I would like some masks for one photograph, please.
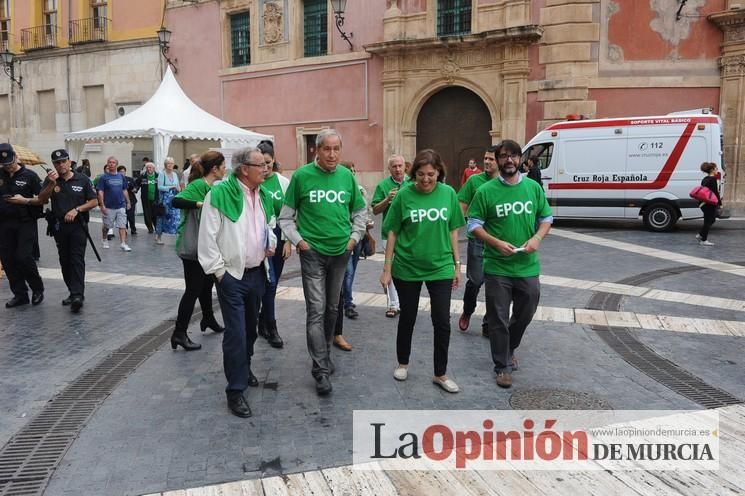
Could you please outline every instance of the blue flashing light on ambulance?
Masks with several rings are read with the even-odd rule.
[[[713,162],[723,171],[722,134],[722,120],[709,109],[698,109],[665,115],[611,119],[569,119],[552,125],[540,132],[525,145],[522,160],[533,159],[541,169],[542,179],[547,197],[557,218],[579,218],[642,219],[649,231],[670,231],[677,221],[703,217],[697,203],[688,194],[704,178],[699,166],[704,162]]]

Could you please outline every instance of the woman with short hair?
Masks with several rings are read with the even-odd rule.
[[[400,190],[391,203],[383,225],[383,232],[388,232],[383,273],[379,280],[385,289],[392,279],[398,292],[401,310],[398,323],[397,346],[398,366],[394,372],[394,378],[400,381],[407,380],[413,331],[417,314],[422,283],[426,285],[430,296],[431,318],[434,331],[434,373],[433,382],[449,393],[459,392],[459,386],[446,375],[450,333],[450,306],[452,290],[458,286],[460,277],[460,267],[458,243],[458,229],[466,224],[454,189],[445,184],[445,169],[439,154],[433,150],[428,149],[419,152],[413,162],[410,175],[415,184]]]
[[[162,235],[164,232],[168,234],[176,234],[180,223],[180,210],[172,206],[172,200],[181,189],[178,173],[174,169],[175,163],[173,157],[167,157],[164,162],[164,169],[158,177],[157,183],[157,187],[160,197],[159,203],[163,205],[165,211],[163,215],[158,215],[156,226],[156,243],[163,246]]]
[[[701,185],[712,191],[718,200],[718,205],[708,204],[702,201],[699,207],[702,211],[704,218],[703,226],[696,236],[701,246],[713,246],[714,244],[708,240],[709,230],[716,220],[717,211],[722,205],[721,198],[717,181],[718,172],[718,168],[716,164],[711,162],[704,162],[699,169],[707,175],[701,180]]]

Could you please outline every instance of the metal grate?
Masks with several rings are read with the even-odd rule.
[[[328,17],[327,8],[327,0],[304,0],[304,57],[310,57],[326,55],[327,51],[327,22]]]
[[[250,64],[250,25],[249,12],[243,12],[230,16],[231,42],[231,61],[233,67],[244,66]]]
[[[468,34],[471,32],[472,0],[438,0],[437,9],[437,32],[438,36],[444,36]]]
[[[49,402],[37,416],[12,438],[0,451],[0,496],[21,496],[42,495],[54,471],[86,423],[117,386],[160,347],[167,342],[174,327],[174,322],[169,320],[132,340],[109,355],[91,369],[85,372]],[[201,318],[201,311],[195,311],[191,321]]]
[[[709,409],[743,403],[743,401],[723,390],[709,384],[685,370],[673,362],[661,356],[636,338],[635,333],[626,327],[590,326],[606,344],[623,358],[629,364],[652,379],[678,394],[685,397],[703,407]],[[663,269],[649,272],[618,281],[619,284],[638,285],[663,277],[703,269],[703,267],[684,266],[667,269]],[[594,294],[586,306],[589,309],[608,311],[620,311],[622,295],[598,292]],[[745,265],[741,262],[736,265]]]

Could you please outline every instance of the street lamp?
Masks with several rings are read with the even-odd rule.
[[[167,62],[173,69],[174,75],[178,72],[175,63],[178,59],[171,60],[168,55],[170,40],[172,32],[165,27],[166,26],[162,26],[157,32],[158,40],[161,52]]]
[[[348,36],[342,29],[344,22],[344,14],[346,7],[347,0],[331,0],[332,8],[334,12],[335,20],[335,24],[342,38],[349,44],[350,50],[352,50],[353,46],[350,39],[354,34],[350,32]]]
[[[15,58],[15,54],[11,52],[7,48],[2,52],[0,52],[0,57],[2,60],[3,68],[6,75],[22,89],[22,77],[20,74],[17,80],[15,77],[15,71],[14,66]],[[20,60],[19,63],[20,66]]]

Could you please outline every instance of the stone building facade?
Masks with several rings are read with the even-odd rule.
[[[545,126],[573,114],[595,117],[647,115],[710,107],[725,120],[724,150],[727,169],[726,195],[731,206],[745,206],[745,188],[739,137],[745,116],[743,74],[745,51],[744,16],[737,8],[737,2],[724,0],[471,0],[348,0],[343,29],[353,33],[350,46],[336,32],[330,0],[326,0],[326,44],[324,53],[310,57],[303,48],[308,44],[306,8],[317,8],[318,0],[169,0],[165,20],[174,33],[174,48],[179,54],[180,82],[197,103],[235,124],[276,136],[279,159],[290,171],[310,159],[312,152],[307,139],[323,127],[336,126],[345,136],[345,156],[355,161],[367,186],[383,177],[385,156],[401,152],[409,159],[422,147],[433,147],[443,153],[453,185],[469,157],[480,157],[484,146],[508,137],[524,142]],[[247,13],[250,59],[237,64],[232,59],[231,21],[242,12]],[[179,35],[194,32],[201,25],[199,38]]]
[[[64,133],[83,129],[108,122],[144,103],[157,88],[164,70],[156,35],[163,14],[163,5],[150,0],[0,0],[6,4],[4,20],[0,20],[0,27],[6,30],[4,47],[16,55],[13,72],[16,79],[22,78],[20,85],[0,75],[0,139],[29,147],[48,161],[51,151],[64,146]],[[88,143],[78,159],[89,158],[94,173],[101,172],[107,156],[115,154],[131,171],[133,144]],[[151,146],[146,144],[140,154],[148,153]]]

